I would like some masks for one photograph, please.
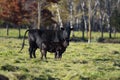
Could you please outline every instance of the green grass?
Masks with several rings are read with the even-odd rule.
[[[48,53],[47,56],[48,60],[47,61],[43,60],[44,61],[40,60],[41,53],[40,55],[39,48],[36,53],[37,57],[36,59],[31,59],[29,58],[28,49],[28,42],[26,38],[26,44],[21,54],[17,52],[20,50],[22,42],[22,39],[14,38],[17,37],[17,30],[12,29],[10,34],[11,34],[9,38],[6,37],[4,32],[5,37],[1,37],[0,38],[0,74],[2,74],[6,76],[11,80],[120,80],[120,44],[104,43],[105,44],[95,42],[89,43],[91,44],[80,42],[70,42],[70,44],[63,56],[62,60],[54,60],[54,54],[52,53]],[[23,35],[25,30],[22,30],[22,35]],[[75,34],[81,34],[77,32],[76,32]],[[1,36],[3,35],[3,32],[2,35],[0,33],[0,36]],[[96,35],[95,32],[94,35]],[[0,30],[2,32],[3,30],[2,31]]]

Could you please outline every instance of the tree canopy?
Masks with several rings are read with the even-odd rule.
[[[89,14],[88,9],[89,9],[88,5],[88,1],[90,0],[46,0],[43,2],[40,0],[41,6],[41,25],[46,26],[51,25],[55,23],[58,23],[58,15],[55,4],[56,5],[57,4],[59,9],[61,18],[63,23],[68,22],[66,21],[70,20],[70,8],[72,8],[73,22],[74,25],[76,23],[77,18],[81,20],[84,16],[86,16],[86,20]],[[37,1],[39,0],[0,0],[0,20],[5,21],[19,25],[20,24],[36,24],[37,22],[38,12],[37,12],[38,10],[37,5],[38,7]],[[100,15],[101,16],[102,22],[105,24],[107,24],[107,19],[109,15],[110,17],[110,21],[112,26],[117,26],[118,29],[120,25],[119,21],[120,17],[119,18],[120,12],[120,1],[118,0],[91,0],[91,9],[92,15],[91,15],[94,22],[100,19]]]

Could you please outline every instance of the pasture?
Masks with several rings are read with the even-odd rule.
[[[8,38],[5,34],[5,29],[0,29],[0,74],[1,74],[7,77],[11,80],[120,80],[120,44],[106,43],[97,43],[96,40],[99,36],[97,35],[101,33],[93,33],[93,42],[89,44],[85,42],[71,42],[63,56],[62,60],[54,60],[54,54],[52,53],[48,53],[47,56],[47,61],[43,60],[40,60],[40,56],[41,56],[39,49],[36,51],[37,58],[30,59],[29,57],[28,50],[28,42],[26,38],[26,43],[22,53],[18,53],[19,49],[20,50],[22,42],[22,39],[18,39],[17,36],[18,35],[17,30],[13,29],[11,30],[10,35]],[[81,32],[75,32],[76,36],[77,35],[79,34],[81,37]],[[23,35],[25,30],[22,30],[22,35]],[[117,36],[120,36],[120,34],[117,34]]]

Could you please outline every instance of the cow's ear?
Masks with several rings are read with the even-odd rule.
[[[62,27],[59,29],[64,30],[64,28]]]

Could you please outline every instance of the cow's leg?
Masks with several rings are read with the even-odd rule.
[[[63,58],[62,57],[62,53],[59,53],[59,59]]]
[[[35,52],[37,48],[34,48],[32,53],[33,53],[34,58],[36,58],[36,56]]]
[[[33,48],[31,47],[29,47],[29,53],[31,59],[32,57]]]
[[[55,52],[55,57],[54,57],[56,60],[57,56],[57,52]]]

